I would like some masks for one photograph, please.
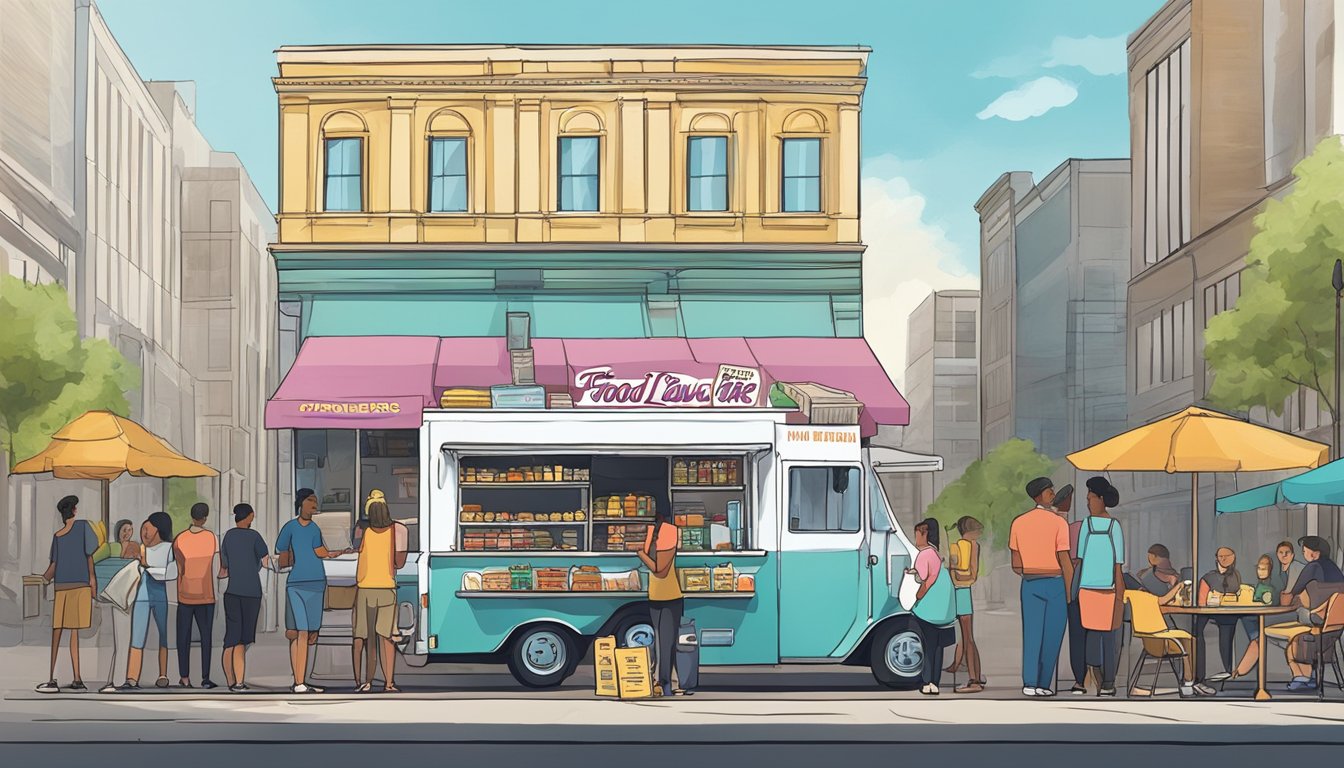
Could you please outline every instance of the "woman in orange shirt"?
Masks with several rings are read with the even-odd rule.
[[[680,537],[680,530],[674,523],[668,506],[659,505],[655,513],[655,521],[649,528],[643,548],[637,555],[650,572],[648,597],[655,637],[652,649],[652,664],[655,670],[655,695],[669,695],[673,664],[675,658],[677,633],[683,611],[683,597],[675,567],[675,559]]]

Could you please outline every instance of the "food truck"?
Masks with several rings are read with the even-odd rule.
[[[791,424],[785,409],[716,409],[712,411],[641,409],[614,411],[428,411],[424,414],[420,536],[425,554],[418,562],[422,605],[414,651],[435,660],[504,661],[518,682],[530,687],[557,686],[571,674],[595,637],[613,634],[621,645],[648,645],[652,638],[646,594],[648,575],[636,555],[660,505],[670,505],[682,539],[676,565],[685,597],[685,615],[698,626],[702,665],[762,665],[827,662],[869,666],[878,682],[893,687],[916,686],[922,659],[918,634],[896,597],[903,572],[912,561],[913,547],[890,512],[877,473],[941,469],[938,458],[863,446],[858,426]]]

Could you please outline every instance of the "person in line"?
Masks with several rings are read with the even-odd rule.
[[[236,526],[225,534],[220,549],[220,563],[219,578],[228,580],[223,597],[225,628],[223,644],[223,665],[229,691],[240,692],[250,690],[245,682],[245,655],[247,647],[255,642],[256,629],[262,600],[260,570],[269,564],[269,552],[263,537],[252,528],[256,513],[249,504],[241,503],[232,508]]]
[[[354,678],[357,691],[363,693],[371,690],[375,671],[375,660],[372,652],[375,641],[380,652],[384,678],[384,692],[398,693],[394,678],[396,651],[393,636],[396,632],[396,573],[406,564],[407,551],[399,542],[389,508],[381,491],[373,490],[367,504],[368,525],[360,540],[357,568],[357,591],[354,605],[352,655]],[[361,680],[361,667],[366,641],[370,649],[366,678]]]
[[[964,686],[954,689],[954,693],[969,694],[983,692],[985,684],[978,647],[974,638],[972,597],[971,590],[979,577],[980,541],[985,526],[972,516],[962,516],[954,526],[961,537],[949,547],[949,568],[954,588],[956,613],[961,632],[953,663],[946,671],[954,673],[964,666],[968,672],[968,681]]]
[[[41,693],[54,693],[60,690],[56,678],[56,668],[62,634],[69,631],[69,649],[72,671],[72,682],[68,689],[75,691],[87,691],[81,673],[78,632],[91,627],[93,595],[97,586],[92,556],[99,547],[97,534],[87,521],[76,519],[79,500],[75,495],[62,497],[56,505],[62,524],[53,536],[49,557],[49,565],[43,575],[44,583],[55,583],[49,679],[35,689]]]
[[[649,528],[643,547],[638,554],[640,560],[650,571],[648,593],[654,636],[652,665],[655,671],[655,696],[667,696],[673,694],[670,686],[676,651],[677,632],[684,611],[684,602],[675,567],[675,560],[680,539],[680,529],[674,524],[670,506],[659,504],[655,511],[655,521]]]
[[[317,643],[325,600],[326,576],[323,560],[338,557],[352,550],[333,551],[326,548],[321,531],[312,518],[319,508],[315,490],[301,487],[295,494],[296,519],[288,521],[282,528],[277,539],[276,550],[280,568],[292,568],[286,583],[286,635],[290,642],[290,652],[293,681],[291,693],[322,693],[325,689],[308,683],[307,678],[310,647]]]
[[[178,565],[178,606],[176,614],[176,628],[177,650],[180,677],[179,687],[190,688],[190,653],[193,622],[196,626],[201,648],[202,689],[212,689],[218,686],[210,679],[213,632],[216,603],[214,578],[216,572],[215,561],[219,550],[216,536],[204,527],[209,515],[209,506],[204,503],[196,503],[190,508],[191,525],[173,540],[173,555]]]
[[[1078,544],[1082,521],[1070,521],[1075,486],[1067,483],[1056,492],[1052,505],[1055,510],[1069,526],[1070,558],[1074,568],[1074,577],[1068,586],[1071,598],[1067,606],[1067,631],[1070,667],[1074,681],[1069,692],[1074,695],[1084,695],[1088,692],[1086,682],[1089,670],[1086,661],[1086,632],[1082,626],[1078,602],[1078,574],[1080,563],[1078,552]]]
[[[151,617],[157,629],[159,672],[155,687],[164,688],[169,687],[167,617],[168,613],[167,582],[175,580],[177,576],[172,544],[173,535],[171,518],[167,513],[160,511],[151,514],[141,526],[142,551],[140,560],[143,569],[132,614],[131,643],[127,661],[127,678],[119,690],[136,690],[140,688],[139,682]]]
[[[1053,697],[1055,672],[1067,622],[1067,605],[1071,598],[1066,587],[1073,580],[1073,564],[1070,557],[1068,527],[1051,506],[1054,497],[1052,480],[1039,476],[1026,485],[1027,495],[1036,503],[1032,509],[1017,517],[1011,524],[1009,542],[1013,570],[1022,577],[1021,593],[1023,638],[1023,694],[1028,697]]]
[[[128,519],[123,519],[118,521],[114,527],[114,543],[110,548],[110,556],[124,559],[133,560],[139,559],[140,546],[134,539],[134,527],[132,521]]]
[[[1123,569],[1125,546],[1121,527],[1108,511],[1119,504],[1119,492],[1106,478],[1098,476],[1087,480],[1087,504],[1089,515],[1081,530],[1078,545],[1080,565],[1077,581],[1079,588],[1076,602],[1079,606],[1080,622],[1086,633],[1086,664],[1100,680],[1098,692],[1099,697],[1114,697],[1116,693],[1115,682],[1119,663],[1120,641],[1120,627],[1123,615]]]
[[[928,518],[915,526],[914,541],[917,551],[913,571],[920,585],[911,611],[922,641],[923,661],[921,672],[921,694],[934,696],[939,695],[943,656],[943,630],[952,626],[957,617],[953,583],[947,568],[943,568],[938,551],[939,539],[939,527],[936,519]]]
[[[1279,593],[1275,601],[1280,600],[1283,593],[1288,591],[1295,584],[1305,565],[1297,559],[1296,552],[1293,542],[1284,539],[1277,546],[1275,552],[1276,563],[1273,573],[1273,580]]]
[[[1243,620],[1233,617],[1198,615],[1193,620],[1194,635],[1198,643],[1197,649],[1203,651],[1202,641],[1206,627],[1211,621],[1218,629],[1219,651],[1224,670],[1209,678],[1205,677],[1207,653],[1196,653],[1196,679],[1201,682],[1221,682],[1230,679],[1235,668],[1234,659],[1235,628]],[[1215,553],[1216,567],[1202,576],[1198,588],[1197,601],[1200,606],[1210,605],[1210,595],[1217,594],[1220,602],[1224,597],[1236,598],[1241,589],[1242,579],[1236,567],[1236,552],[1229,547],[1219,547]],[[1249,634],[1256,634],[1255,630],[1250,630]]]
[[[1257,605],[1272,605],[1279,604],[1279,590],[1275,572],[1279,570],[1279,563],[1270,554],[1262,554],[1258,560],[1256,570],[1257,581],[1253,588],[1252,601]],[[1258,623],[1251,619],[1242,621],[1251,641],[1234,671],[1230,679],[1235,680],[1249,675],[1254,669],[1259,660]]]

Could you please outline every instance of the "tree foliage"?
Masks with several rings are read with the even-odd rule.
[[[0,276],[0,365],[0,439],[11,466],[45,448],[54,432],[87,410],[108,410],[125,416],[130,408],[125,394],[139,384],[139,370],[103,339],[81,339],[64,288],[56,284],[34,286],[8,275]]]
[[[1318,392],[1332,415],[1338,414],[1339,404],[1334,402],[1334,290],[1330,281],[1335,260],[1344,256],[1344,147],[1338,137],[1328,137],[1293,170],[1296,178],[1292,191],[1280,201],[1271,200],[1256,218],[1257,234],[1253,237],[1240,282],[1241,292],[1235,307],[1212,318],[1205,332],[1205,356],[1215,374],[1208,399],[1220,408],[1242,411],[1261,405],[1274,413],[1281,413],[1286,399],[1303,387]]]
[[[198,482],[196,478],[169,478],[165,481],[167,499],[165,505],[165,510],[173,521],[173,530],[175,534],[185,530],[191,525],[190,509],[196,503],[209,501],[198,493]],[[212,510],[212,515],[221,515],[221,510]],[[220,523],[224,525],[229,523]]]
[[[1039,452],[1031,441],[1014,438],[994,448],[983,458],[972,463],[962,477],[946,486],[929,508],[927,513],[945,527],[954,524],[961,516],[969,515],[981,521],[986,527],[986,541],[995,549],[1005,549],[1012,520],[1031,506],[1031,502],[1025,495],[1026,484],[1035,477],[1048,476],[1057,468],[1055,462]]]

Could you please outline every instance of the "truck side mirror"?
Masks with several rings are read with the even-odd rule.
[[[837,494],[843,494],[849,489],[849,479],[850,469],[843,467],[832,467],[832,485],[833,491]]]

